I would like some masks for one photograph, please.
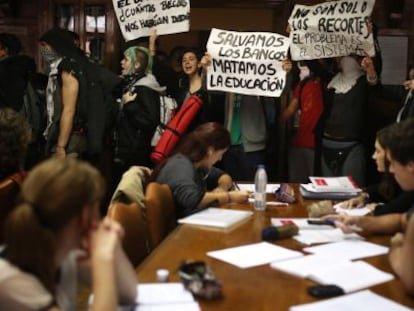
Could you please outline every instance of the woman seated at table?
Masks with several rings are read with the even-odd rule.
[[[211,206],[215,206],[232,202],[239,203],[247,201],[249,194],[247,191],[233,191],[233,181],[230,175],[219,169],[213,166],[216,162],[220,160],[229,147],[230,141],[230,134],[221,124],[213,122],[209,122],[201,125],[184,137],[170,157],[163,162],[155,169],[151,179],[162,184],[168,184],[172,192],[174,198],[176,209],[176,214],[179,219],[193,213],[196,209]]]
[[[11,213],[5,222],[5,248],[0,254],[0,305],[2,310],[75,310],[77,278],[92,279],[92,290],[94,297],[91,310],[116,310],[119,303],[134,304],[136,296],[136,275],[122,249],[121,240],[123,231],[119,224],[109,219],[98,220],[100,200],[104,193],[103,179],[94,167],[75,159],[54,158],[44,162],[33,169],[23,183],[21,191],[21,203]]]
[[[389,166],[390,164],[386,157],[386,149],[391,139],[386,127],[377,132],[375,144],[375,150],[372,156],[376,163],[378,172],[382,173],[382,178],[379,184],[376,184],[369,186],[358,196],[349,200],[342,202],[341,206],[346,208],[363,207],[365,204],[371,210],[374,215],[380,215],[392,213],[402,213],[408,211],[411,207],[414,200],[414,191],[402,191],[401,188],[396,181],[393,174],[389,173]]]

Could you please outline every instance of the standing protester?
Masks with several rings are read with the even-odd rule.
[[[86,121],[81,118],[79,111],[80,93],[86,90],[81,90],[79,81],[82,63],[89,62],[83,52],[76,46],[70,33],[62,29],[55,28],[46,32],[40,39],[40,52],[43,58],[49,65],[49,78],[46,93],[47,114],[48,120],[46,129],[44,133],[46,141],[46,154],[54,154],[59,157],[71,156],[76,157],[82,157],[87,150],[86,125]]]

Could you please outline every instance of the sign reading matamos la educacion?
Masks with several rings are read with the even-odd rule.
[[[352,54],[364,55],[366,51],[370,56],[375,56],[375,51],[372,33],[369,30],[368,21],[375,4],[375,0],[342,0],[323,3],[313,6],[295,5],[291,15],[289,19],[291,44],[290,51],[293,60],[300,60],[326,58],[344,56]]]
[[[113,0],[113,5],[123,37],[127,41],[141,37],[150,35],[153,28],[157,28],[157,34],[169,34],[189,31],[190,11],[190,0]]]
[[[239,94],[278,97],[284,88],[286,80],[286,73],[282,68],[282,60],[287,57],[287,51],[289,47],[289,38],[283,36],[278,34],[262,32],[237,32],[212,28],[207,45],[208,53],[211,55],[212,63],[207,72],[207,89],[212,90],[225,91]]]

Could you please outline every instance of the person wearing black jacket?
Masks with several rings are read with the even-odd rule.
[[[127,49],[124,53],[124,57],[121,62],[123,81],[122,93],[120,103],[120,108],[116,126],[115,139],[115,156],[114,160],[118,167],[118,173],[124,172],[132,165],[138,165],[152,167],[153,165],[150,159],[151,145],[151,140],[155,130],[160,121],[160,94],[165,93],[165,87],[161,87],[155,78],[151,73],[152,58],[149,54],[147,49],[143,47],[134,46]]]

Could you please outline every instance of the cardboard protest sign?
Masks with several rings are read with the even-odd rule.
[[[372,11],[375,4],[375,0],[343,0],[322,3],[314,6],[295,5],[291,15],[289,19],[291,44],[290,51],[293,60],[300,60],[326,58],[342,56],[353,54],[364,55],[364,50],[371,56],[375,56],[375,51],[372,33],[369,32],[368,25],[368,19]]]
[[[149,36],[153,27],[157,29],[157,34],[169,34],[189,31],[190,9],[190,0],[113,0],[113,5],[123,37],[127,41],[135,39],[144,36]]]
[[[253,95],[275,97],[279,97],[285,85],[286,73],[282,68],[282,60],[287,57],[287,52],[290,39],[279,34],[260,32],[239,32],[216,29],[212,28],[207,45],[207,49],[212,58],[212,63],[207,72],[207,89],[214,90],[224,91],[248,95]]]

